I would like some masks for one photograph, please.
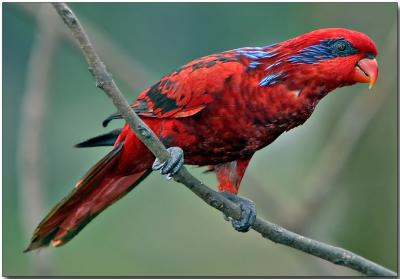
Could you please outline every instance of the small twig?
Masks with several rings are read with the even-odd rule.
[[[89,64],[90,70],[96,81],[96,85],[100,88],[112,99],[114,104],[126,121],[152,153],[162,161],[166,161],[169,157],[169,154],[161,142],[155,135],[130,107],[128,103],[124,98],[108,72],[103,62],[100,60],[83,28],[76,17],[66,4],[62,3],[53,3],[53,5],[64,22],[70,29],[81,48],[87,62]],[[327,260],[333,263],[349,267],[369,275],[386,275],[393,276],[397,274],[387,269],[346,250],[325,244],[296,234],[264,220],[258,217],[252,228],[260,233],[265,237],[275,242],[283,244],[300,250]],[[241,215],[241,209],[235,204],[226,199],[216,191],[212,190],[195,178],[183,167],[173,178],[177,181],[182,183],[207,203],[227,215],[235,219],[239,219]]]
[[[43,201],[43,187],[44,181],[40,159],[42,156],[43,138],[42,136],[47,104],[46,96],[51,64],[56,44],[57,34],[52,27],[57,18],[50,6],[42,3],[36,12],[37,26],[38,31],[32,49],[28,65],[26,87],[22,102],[21,113],[21,118],[19,128],[17,155],[17,160],[19,198],[22,209],[21,224],[25,231],[26,235],[30,235],[31,231],[36,225],[37,219],[44,214]],[[51,265],[50,260],[45,253],[40,256],[33,259],[35,267],[40,274],[47,274],[51,273]]]

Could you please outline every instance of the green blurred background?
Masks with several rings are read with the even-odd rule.
[[[121,88],[131,102],[143,88],[151,85],[160,77],[188,61],[201,56],[233,48],[271,44],[323,27],[341,27],[354,29],[367,33],[377,44],[379,49],[380,77],[376,86],[370,91],[362,84],[336,90],[321,102],[310,120],[302,126],[282,135],[275,143],[256,153],[245,176],[240,193],[256,202],[260,216],[313,238],[348,249],[396,271],[397,255],[397,97],[396,93],[397,29],[397,3],[324,4],[228,3],[75,4],[70,6],[81,19]],[[65,247],[23,254],[35,226],[53,205],[69,192],[83,173],[107,152],[107,148],[76,150],[72,144],[105,131],[99,123],[115,109],[109,99],[95,86],[82,55],[67,35],[66,28],[45,4],[3,4],[3,275],[304,275],[357,275],[354,271],[331,264],[293,249],[264,240],[254,231],[244,234],[235,232],[219,213],[205,204],[183,186],[166,180],[157,173],[153,174],[131,193],[100,215]],[[43,60],[35,63],[34,56],[43,37],[50,35],[54,49],[42,51]],[[29,156],[37,157],[30,166],[38,173],[40,188],[31,188],[26,168]],[[216,185],[213,174],[201,174],[204,169],[191,167],[191,172],[209,185]],[[33,119],[42,119],[30,131],[39,131],[39,145],[23,127]],[[31,84],[35,82],[35,74],[44,91],[31,93],[30,106],[24,106]],[[37,109],[43,113],[42,118],[33,118]],[[108,130],[123,123],[115,121]],[[48,71],[41,70],[46,62],[49,66]],[[34,115],[22,112],[26,108]]]

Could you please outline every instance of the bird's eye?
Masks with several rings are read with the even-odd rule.
[[[335,46],[338,51],[345,51],[347,47],[345,43],[344,42],[340,42],[340,41],[336,43],[336,46]]]
[[[341,39],[328,40],[327,43],[329,45],[328,47],[332,53],[333,54],[337,56],[347,56],[352,55],[358,53],[358,51],[350,42],[343,38],[339,38]]]

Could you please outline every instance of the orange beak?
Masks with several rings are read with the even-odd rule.
[[[354,81],[364,83],[369,83],[369,90],[373,87],[377,80],[378,76],[378,64],[375,58],[372,59],[368,58],[364,58],[360,60],[359,60],[355,67],[354,77]]]

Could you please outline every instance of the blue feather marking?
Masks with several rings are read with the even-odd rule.
[[[261,51],[265,48],[262,47],[243,47],[236,50],[259,50]]]
[[[337,39],[329,39],[321,40],[319,44],[309,46],[299,51],[298,54],[293,55],[288,57],[287,61],[293,63],[312,64],[331,59],[341,56],[347,56],[352,55],[358,53],[358,50],[353,47],[350,42],[349,42],[343,38]]]
[[[270,74],[265,77],[259,82],[259,86],[269,86],[278,83],[284,76],[282,72],[278,72],[280,73],[276,73]]]
[[[277,66],[281,64],[282,62],[283,61],[279,60],[275,62],[268,66],[267,66],[265,70],[270,70],[272,68]]]
[[[299,51],[299,54],[290,56],[288,59],[289,62],[296,63],[312,64],[317,62],[326,60],[331,59],[336,57],[331,51],[325,44],[322,43],[318,45],[313,45],[305,48]]]
[[[272,51],[266,51],[261,48],[243,48],[236,50],[236,52],[237,54],[245,56],[253,60],[256,60],[266,58],[271,58],[277,55],[279,53]]]
[[[261,63],[257,61],[251,61],[253,62],[249,63],[248,67],[252,69],[254,69],[258,67]]]

